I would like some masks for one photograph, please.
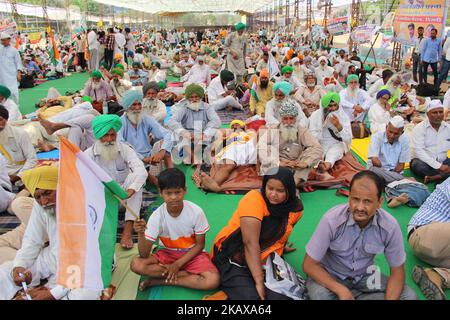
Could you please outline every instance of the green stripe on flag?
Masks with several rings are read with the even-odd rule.
[[[101,259],[101,267],[102,279],[104,288],[108,288],[111,282],[113,258],[114,256],[118,222],[119,200],[115,197],[117,196],[122,199],[127,199],[127,194],[114,180],[104,184],[105,188],[105,211],[103,223],[99,235],[99,244]]]

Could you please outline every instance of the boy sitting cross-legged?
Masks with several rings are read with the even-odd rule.
[[[209,255],[204,251],[205,235],[209,228],[209,224],[203,211],[198,205],[183,199],[186,192],[185,177],[184,173],[174,167],[162,172],[158,178],[159,190],[164,202],[150,217],[147,223],[141,219],[135,221],[134,228],[138,235],[138,244],[139,256],[134,258],[131,264],[131,270],[140,275],[151,276],[140,284],[140,291],[150,286],[171,285],[203,290],[210,290],[215,289],[219,286],[220,278],[218,271],[210,259]],[[153,244],[159,236],[159,244],[163,247],[154,254],[150,254]]]

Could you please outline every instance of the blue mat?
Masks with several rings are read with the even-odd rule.
[[[60,156],[58,148],[53,150],[48,152],[41,152],[37,153],[37,157],[39,160],[48,159],[59,159]]]

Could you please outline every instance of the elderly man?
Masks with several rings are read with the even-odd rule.
[[[34,300],[91,300],[100,298],[101,292],[87,289],[69,289],[56,283],[57,279],[57,264],[59,251],[58,242],[58,231],[56,213],[58,166],[43,166],[26,171],[22,175],[22,180],[25,186],[35,199],[30,219],[24,235],[22,246],[13,261],[6,262],[0,266],[0,300],[11,300],[22,287],[24,282],[32,287],[27,293]],[[45,286],[40,286],[42,280],[47,279]],[[28,299],[24,296],[18,296],[17,299]]]
[[[10,100],[11,94],[11,92],[6,86],[0,85],[0,105],[2,105],[8,110],[9,114],[9,121],[12,122],[23,119],[22,118],[22,114],[21,114],[17,105],[11,98]]]
[[[337,72],[331,67],[327,65],[328,61],[326,57],[322,56],[318,59],[320,65],[319,66],[315,68],[315,72],[317,79],[319,83],[323,83],[324,78],[333,78],[331,77],[337,78]]]
[[[293,75],[294,67],[290,66],[284,66],[281,71],[282,76],[279,78],[277,82],[285,81],[291,84],[293,88],[290,94],[293,96],[302,85],[299,79],[298,79],[294,76]]]
[[[309,129],[313,135],[319,140],[324,152],[324,159],[318,166],[318,178],[324,180],[333,178],[327,172],[334,166],[335,162],[341,159],[349,150],[352,140],[351,126],[350,121],[344,111],[339,107],[340,97],[338,93],[328,92],[321,100],[321,108],[313,112],[309,120]]]
[[[299,113],[298,105],[289,100],[282,103],[280,109],[280,113],[281,121],[275,129],[267,131],[270,136],[268,144],[279,150],[279,157],[274,157],[270,155],[266,157],[260,157],[261,165],[263,170],[270,168],[281,166],[289,168],[294,172],[294,179],[297,187],[306,187],[302,185],[307,181],[310,170],[322,159],[323,153],[322,148],[317,139],[310,132],[307,128],[300,125],[297,120]],[[273,134],[276,129],[277,134]]]
[[[268,69],[269,56],[269,52],[267,51],[263,51],[262,56],[258,62],[256,68],[256,72],[259,73],[264,69]]]
[[[338,76],[341,76],[345,79],[347,77],[348,67],[350,63],[347,55],[344,49],[340,49],[338,55],[336,56],[332,59],[332,63],[334,68],[338,74]]]
[[[122,120],[116,115],[102,115],[93,119],[92,124],[96,141],[85,153],[109,174],[128,194],[128,199],[125,201],[128,207],[125,214],[125,224],[122,237],[120,244],[125,249],[131,249],[133,246],[132,236],[133,230],[133,223],[136,218],[130,213],[129,208],[135,213],[139,214],[142,203],[142,193],[147,177],[147,173],[145,168],[135,151],[126,144],[118,141],[117,134],[122,126]]]
[[[440,100],[433,100],[428,104],[427,111],[427,119],[426,119],[414,127],[412,138],[413,154],[411,164],[411,171],[416,175],[424,179],[424,183],[435,182],[441,181],[447,179],[450,175],[450,160],[447,156],[447,153],[450,148],[450,125],[443,120],[444,116],[444,109]]]
[[[129,76],[132,84],[132,86],[142,86],[147,83],[148,74],[146,71],[142,70],[142,65],[138,62],[133,62],[132,65],[132,70],[129,70],[128,73]]]
[[[304,78],[305,85],[303,85],[299,88],[295,94],[294,98],[301,106],[304,113],[308,117],[316,110],[320,107],[320,99],[324,96],[326,92],[321,86],[317,85],[317,79],[314,73],[308,73]]]
[[[167,114],[167,110],[165,104],[157,97],[160,90],[160,86],[156,81],[152,81],[147,83],[143,86],[143,93],[144,97],[142,103],[142,110],[145,115],[147,115],[156,120],[159,124],[163,125]]]
[[[0,152],[7,160],[6,168],[11,181],[13,184],[20,180],[19,174],[26,170],[33,168],[37,163],[36,153],[34,148],[27,133],[19,127],[15,127],[8,124],[9,115],[8,111],[5,107],[0,105]]]
[[[21,80],[21,73],[24,68],[19,53],[11,44],[11,35],[7,32],[2,32],[0,36],[1,45],[0,46],[0,70],[2,70],[0,73],[0,85],[5,85],[11,92],[12,98],[18,105],[19,99],[19,92],[18,88]]]
[[[359,88],[359,79],[357,75],[349,75],[347,78],[347,83],[348,87],[340,92],[341,106],[349,118],[351,122],[357,121],[362,122],[368,110],[373,102],[373,100],[368,94],[365,90]]]
[[[367,168],[383,179],[386,185],[392,182],[404,179],[403,172],[406,163],[409,163],[410,159],[410,151],[409,140],[407,136],[403,134],[404,124],[404,119],[400,116],[396,116],[391,118],[385,130],[372,135],[369,148]]]
[[[246,130],[245,123],[241,120],[233,120],[230,124],[230,130],[225,131],[225,136],[221,136],[216,140],[215,145],[216,150],[215,159],[218,169],[216,173],[213,177],[203,172],[201,173],[199,178],[201,187],[205,190],[209,190],[213,192],[223,192],[222,185],[230,176],[233,171],[237,166],[256,165],[257,163],[257,155],[256,144],[257,138],[256,133],[252,130]],[[224,141],[226,145],[218,153],[217,151],[224,145]]]
[[[265,119],[267,127],[271,128],[275,128],[280,124],[281,118],[279,113],[281,105],[285,101],[291,101],[291,103],[295,104],[299,110],[299,114],[297,118],[298,123],[304,127],[308,127],[308,119],[303,112],[299,104],[289,97],[292,90],[292,86],[289,82],[281,81],[283,82],[278,82],[273,86],[273,90],[274,98],[267,103],[265,113]]]
[[[124,73],[122,69],[116,67],[111,70],[112,79],[111,79],[109,84],[113,92],[113,94],[116,98],[119,104],[121,104],[123,96],[128,90],[132,88],[132,84],[130,81],[123,79],[124,75]]]
[[[221,110],[227,108],[232,108],[242,110],[243,108],[235,96],[235,90],[227,88],[228,83],[234,80],[234,74],[227,70],[221,70],[219,77],[214,78],[209,85],[207,90],[208,98],[208,102],[216,111]]]
[[[351,181],[349,203],[339,205],[329,210],[323,217],[306,247],[306,254],[303,264],[303,270],[308,276],[306,284],[310,298],[314,300],[383,300],[416,300],[417,297],[412,289],[405,285],[405,274],[404,265],[406,257],[401,229],[395,218],[381,208],[383,201],[382,193],[384,188],[382,179],[370,171],[363,171],[356,174]],[[383,275],[374,263],[375,255],[384,253],[390,268],[390,277]]]
[[[157,186],[157,177],[162,169],[161,167],[163,160],[167,167],[171,167],[172,165],[170,154],[173,146],[172,136],[170,132],[159,124],[156,120],[142,113],[142,108],[143,94],[138,90],[132,89],[126,92],[122,100],[122,105],[127,112],[121,117],[122,123],[122,127],[119,132],[120,141],[128,143],[134,150],[146,166],[150,167],[149,176],[150,182]],[[153,139],[157,142],[152,146],[150,139]]]
[[[201,100],[204,96],[204,91],[202,87],[198,85],[192,84],[186,88],[185,94],[185,98],[172,107],[174,111],[168,122],[169,129],[173,131],[176,138],[180,140],[175,149],[179,152],[183,151],[183,161],[187,164],[192,164],[202,160],[203,156],[200,160],[196,155],[198,150],[196,145],[203,151],[210,143],[216,134],[221,124],[221,121],[213,107],[210,106]],[[195,156],[192,151],[195,150]],[[206,150],[204,154],[208,154]]]
[[[190,84],[198,84],[204,86],[208,86],[210,82],[210,78],[211,70],[209,66],[204,62],[204,57],[202,56],[198,56],[196,60],[197,60],[197,62],[181,80],[185,82],[185,87]]]
[[[94,69],[91,73],[91,78],[86,84],[84,90],[84,95],[90,96],[95,101],[93,102],[102,103],[109,100],[113,97],[113,93],[110,86],[106,81],[102,79],[102,75],[100,71]]]
[[[433,192],[414,215],[408,224],[408,242],[415,256],[421,260],[429,264],[432,268],[424,268],[420,266],[414,266],[412,277],[428,300],[446,300],[444,290],[450,288],[450,178],[447,178],[443,183],[439,184]]]
[[[269,79],[269,73],[268,69],[263,69],[260,73],[259,77],[253,78],[250,84],[250,88],[251,92],[249,109],[251,115],[258,115],[264,118],[265,114],[265,110],[267,102],[273,98],[273,83]],[[256,91],[252,86],[255,81],[256,83]]]
[[[227,69],[231,71],[236,77],[236,81],[238,84],[242,83],[244,74],[246,70],[245,60],[246,54],[247,38],[244,32],[246,28],[245,24],[241,22],[235,25],[236,31],[229,34],[225,41],[225,46],[228,50],[228,54],[226,58],[226,63]]]

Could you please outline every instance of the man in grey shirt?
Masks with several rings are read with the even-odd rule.
[[[395,218],[381,208],[382,201],[383,180],[371,171],[362,171],[355,175],[351,182],[350,189],[349,203],[332,208],[323,217],[306,247],[306,254],[303,264],[303,270],[308,276],[306,285],[311,299],[316,300],[348,300],[352,299],[361,300],[414,300],[418,298],[413,291],[404,284],[405,277],[404,264],[406,258],[401,230]],[[391,269],[389,278],[382,274],[374,263],[375,256],[383,252]]]

